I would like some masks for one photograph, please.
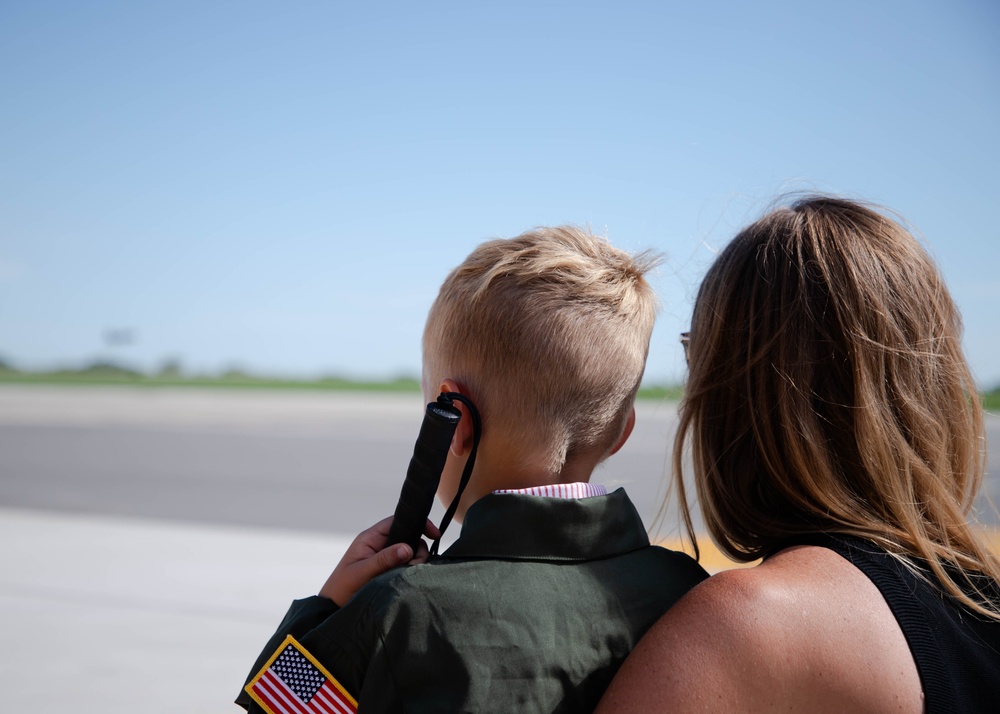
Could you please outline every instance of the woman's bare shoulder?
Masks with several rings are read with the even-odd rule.
[[[784,550],[758,567],[721,572],[695,587],[649,631],[623,666],[597,711],[661,711],[668,707],[675,711],[767,711],[790,706],[799,710],[860,710],[877,703],[875,710],[884,711],[886,700],[904,705],[898,711],[920,711],[919,678],[901,632],[880,594],[861,572],[832,552],[815,546]],[[858,652],[872,640],[876,644],[868,652]]]
[[[775,591],[768,578],[762,577],[757,568],[723,571],[696,586],[650,629],[624,664],[597,711],[710,711],[727,709],[733,701],[745,702],[767,678],[761,670],[775,668],[776,646],[781,641],[773,626],[781,623],[770,602],[783,599],[780,591]]]

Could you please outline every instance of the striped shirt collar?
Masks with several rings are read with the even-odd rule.
[[[575,483],[545,485],[519,489],[500,489],[493,492],[495,494],[527,495],[568,499],[581,499],[607,495],[607,490],[604,485],[585,482],[573,482]]]

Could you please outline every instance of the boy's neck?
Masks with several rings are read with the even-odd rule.
[[[473,481],[480,481],[483,494],[499,489],[515,489],[564,483],[589,482],[598,460],[578,456],[564,463],[558,471],[550,467],[550,453],[528,453],[522,444],[512,443],[507,440],[489,441],[484,439],[478,456]]]
[[[484,439],[477,457],[474,473],[464,494],[456,519],[461,521],[467,508],[483,497],[498,490],[516,490],[542,486],[583,482],[589,482],[598,461],[577,459],[564,465],[561,470],[554,472],[547,468],[543,458],[534,458],[508,445],[489,443]],[[521,458],[509,458],[516,454]]]

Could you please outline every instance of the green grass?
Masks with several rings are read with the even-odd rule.
[[[999,387],[980,395],[983,407],[986,411],[994,413],[1000,413],[1000,387]]]
[[[419,379],[403,378],[381,381],[368,381],[334,377],[309,380],[285,379],[236,373],[219,375],[190,376],[173,374],[161,375],[148,375],[118,368],[104,369],[70,370],[37,373],[0,370],[0,383],[21,384],[123,386],[158,388],[173,387],[342,391],[420,392]]]
[[[683,385],[652,385],[641,387],[638,392],[637,399],[645,399],[665,401],[679,401],[683,393]]]
[[[374,391],[408,393],[420,393],[419,379],[408,377],[376,381],[334,377],[315,379],[287,379],[252,375],[234,371],[221,375],[185,375],[174,372],[151,375],[110,364],[96,364],[85,369],[42,372],[26,372],[0,367],[0,384],[13,384],[119,386],[159,388],[175,387],[198,388],[308,390],[321,391]],[[640,399],[675,401],[681,397],[681,386],[652,385],[641,388],[638,395]]]
[[[0,363],[0,384],[92,385],[97,386],[127,386],[156,388],[169,387],[334,391],[374,391],[408,393],[420,393],[420,382],[417,378],[407,377],[379,381],[332,377],[309,380],[303,379],[287,379],[247,374],[234,370],[221,375],[187,375],[169,371],[152,375],[110,364],[98,363],[84,369],[43,372],[27,372],[11,369]],[[639,389],[638,399],[677,401],[683,396],[683,385],[648,385]],[[981,394],[983,409],[993,413],[1000,413],[1000,387]]]

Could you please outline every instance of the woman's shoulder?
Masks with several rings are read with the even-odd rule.
[[[757,567],[720,572],[694,588],[649,631],[626,662],[605,699],[609,711],[657,711],[659,703],[669,701],[676,711],[768,710],[788,706],[802,710],[860,710],[894,700],[901,711],[921,711],[919,677],[901,631],[877,589],[853,566],[826,548],[799,546],[780,552]]]

